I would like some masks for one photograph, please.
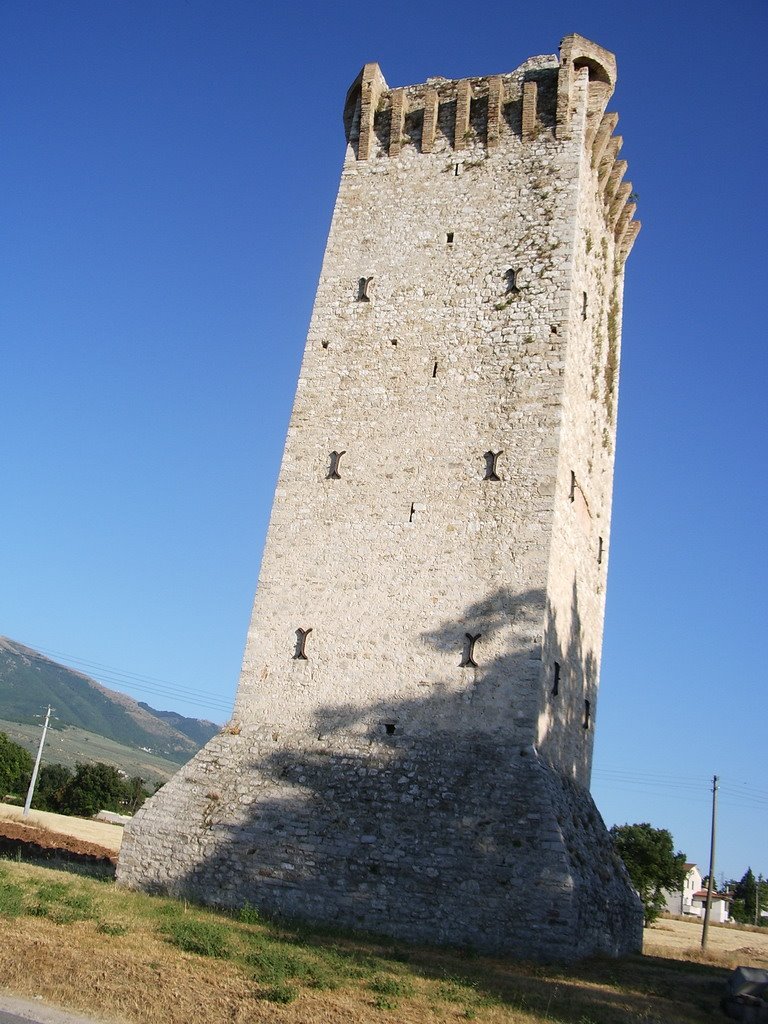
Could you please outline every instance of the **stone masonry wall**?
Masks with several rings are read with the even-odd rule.
[[[150,800],[127,832],[118,872],[121,881],[234,905],[247,899],[269,911],[352,924],[404,937],[563,958],[638,948],[639,906],[587,791],[602,628],[615,416],[621,269],[636,229],[622,206],[613,225],[616,147],[606,106],[616,73],[612,56],[581,37],[567,37],[560,57],[534,57],[511,74],[389,90],[377,66],[367,64],[348,95],[344,116],[348,146],[276,492],[233,719],[228,728]],[[552,694],[554,662],[560,664],[558,694]]]
[[[564,779],[532,752],[508,754],[483,735],[457,741],[448,735],[425,740],[386,739],[372,743],[347,736],[307,742],[306,734],[263,734],[221,735],[179,773],[163,801],[152,800],[138,813],[120,861],[120,881],[230,907],[253,903],[267,913],[331,922],[411,940],[507,951],[533,958],[566,960],[597,952],[614,955],[639,946],[642,923],[621,862],[612,851],[604,825],[586,790]]]

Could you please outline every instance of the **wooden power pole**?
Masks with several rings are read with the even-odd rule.
[[[708,936],[708,932],[714,881],[715,859],[716,831],[717,795],[718,787],[718,778],[715,774],[713,778],[712,801],[711,839],[709,872],[706,903],[701,943],[702,949],[706,948]]]

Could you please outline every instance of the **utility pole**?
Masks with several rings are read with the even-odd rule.
[[[23,817],[28,817],[36,783],[44,745],[51,715],[53,709],[49,705],[47,709],[46,717],[31,778],[23,811]]]
[[[756,927],[759,923],[760,901],[760,896],[762,880],[762,876],[761,874],[756,877],[755,884],[755,918],[754,923]]]
[[[701,944],[703,950],[707,945],[709,922],[713,890],[714,878],[715,856],[716,828],[717,797],[718,785],[718,778],[715,774],[713,778],[711,836],[710,859],[706,906],[705,910]]]

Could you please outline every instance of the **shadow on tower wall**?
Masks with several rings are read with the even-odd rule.
[[[463,630],[489,638],[512,621],[533,637],[528,645],[504,652],[476,669],[464,669],[468,682],[459,689],[436,685],[425,695],[355,707],[339,704],[320,707],[312,732],[284,733],[272,723],[222,732],[144,807],[126,836],[118,877],[129,884],[186,895],[215,905],[236,906],[249,902],[272,914],[339,924],[414,941],[511,951],[528,957],[569,959],[595,952],[616,954],[640,948],[640,907],[589,793],[550,765],[531,745],[535,721],[515,718],[514,688],[522,677],[539,686],[544,593],[538,589],[515,595],[503,588],[466,609],[460,626],[446,622],[426,636],[433,649],[458,653]],[[562,732],[583,734],[578,701],[561,700]],[[564,664],[580,650],[580,624],[577,607],[572,608],[571,634],[559,649]]]

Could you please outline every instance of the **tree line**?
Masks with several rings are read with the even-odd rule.
[[[732,918],[739,923],[758,925],[764,927],[768,927],[768,918],[761,917],[760,911],[768,911],[768,881],[761,876],[756,878],[750,866],[740,880],[733,880],[724,881],[723,888],[728,890],[733,897],[730,912]]]
[[[92,764],[78,763],[73,770],[61,764],[46,764],[40,768],[32,804],[35,809],[90,818],[102,809],[125,814],[134,814],[149,794],[145,788],[144,780],[139,777],[127,778],[113,766],[98,762]],[[10,740],[6,734],[0,732],[0,800],[10,799],[15,802],[22,802],[27,792],[33,768],[33,759],[26,749]]]
[[[665,907],[664,890],[676,893],[682,888],[685,872],[686,855],[680,851],[674,852],[672,836],[668,830],[655,828],[648,823],[614,826],[610,830],[616,848],[643,903],[646,926],[656,920]],[[768,926],[768,918],[761,917],[760,911],[768,909],[768,880],[757,879],[749,867],[740,880],[721,880],[719,891],[729,893],[733,898],[729,912],[731,918],[739,923]],[[703,888],[707,888],[708,876],[702,879]]]

